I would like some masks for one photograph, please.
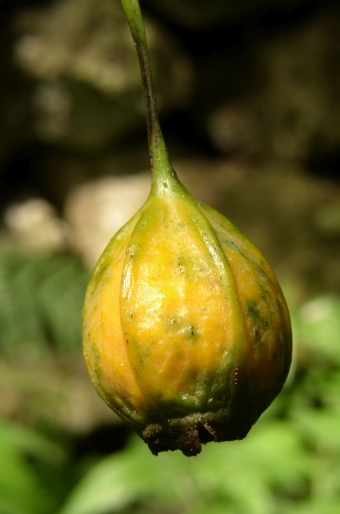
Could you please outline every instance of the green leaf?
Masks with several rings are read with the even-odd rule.
[[[340,441],[339,437],[340,431],[340,407],[329,407],[331,408],[313,409],[297,412],[294,415],[298,427],[305,438],[311,440],[314,445],[322,445],[322,447],[332,448],[335,451],[340,451]]]
[[[340,325],[340,297],[331,294],[318,297],[305,304],[298,314],[296,321],[297,335],[302,344],[310,350],[327,359],[338,366],[340,365],[340,347],[339,343]]]
[[[182,496],[183,485],[181,478],[186,482],[185,475],[173,459],[166,468],[162,466],[160,461],[151,455],[147,447],[138,440],[137,443],[133,442],[131,446],[126,450],[103,459],[89,471],[78,485],[66,502],[60,514],[99,514],[119,512],[123,508],[143,498],[161,498],[168,502]]]
[[[52,462],[57,464],[63,461],[67,457],[64,451],[60,446],[43,435],[31,429],[5,419],[0,419],[0,443],[7,447],[11,447],[21,451],[26,452],[32,456],[48,462]]]
[[[134,439],[129,447],[120,453],[103,459],[87,473],[67,500],[60,514],[103,514],[120,512],[137,502],[152,500],[164,505],[169,504],[179,505],[187,512],[194,514],[208,512],[212,505],[218,511],[222,505],[229,508],[235,507],[235,512],[241,512],[245,514],[261,514],[272,511],[276,500],[272,490],[279,489],[293,495],[305,490],[306,482],[311,474],[311,460],[300,444],[299,435],[289,424],[272,421],[261,426],[243,441],[207,445],[196,459],[188,459],[178,452],[161,454],[156,458],[151,455],[147,447],[140,440]]]
[[[319,514],[323,513],[328,514],[339,514],[340,508],[340,497],[331,499],[327,498],[314,498],[310,501],[301,504],[297,503],[293,505],[283,512],[286,514]]]
[[[68,255],[58,254],[43,254],[30,257],[0,253],[0,354],[5,357],[20,362],[24,362],[28,359],[45,359],[51,356],[51,347],[55,347],[61,352],[74,352],[81,353],[81,318],[83,299],[89,275],[77,259]]]
[[[37,473],[28,459],[32,457],[55,463],[64,457],[63,453],[59,447],[42,436],[33,431],[20,426],[14,423],[4,420],[0,420],[0,468],[2,471],[0,474],[0,514],[45,514],[46,510],[50,504],[50,500],[47,495],[40,481]]]

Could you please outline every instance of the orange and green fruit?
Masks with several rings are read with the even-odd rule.
[[[97,392],[113,411],[137,432],[155,454],[161,451],[180,449],[187,456],[199,454],[203,442],[242,439],[282,389],[290,368],[292,341],[289,313],[282,291],[272,270],[260,252],[228,219],[196,199],[181,185],[170,163],[160,129],[151,89],[146,101],[153,182],[150,194],[142,208],[112,239],[100,258],[92,274],[86,293],[83,315],[83,348],[88,373]],[[142,74],[149,74],[144,31],[135,29],[142,23],[137,0],[122,0],[136,44],[140,48]]]

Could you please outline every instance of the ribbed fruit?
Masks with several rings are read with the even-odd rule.
[[[94,387],[107,404],[145,440],[154,454],[162,451],[179,449],[187,456],[195,455],[200,452],[202,442],[243,439],[252,426],[281,390],[288,374],[291,360],[292,344],[289,314],[282,292],[273,272],[259,251],[222,215],[193,197],[180,183],[170,163],[158,121],[144,31],[138,0],[122,0],[139,56],[145,94],[153,185],[146,203],[126,225],[114,236],[95,267],[86,294],[83,315],[83,346],[86,365]]]
[[[202,442],[241,439],[278,394],[286,379],[291,359],[291,334],[288,310],[279,285],[271,269],[259,251],[222,215],[193,198],[173,176],[167,185],[152,191],[144,206],[112,239],[95,268],[87,290],[84,309],[84,353],[88,372],[98,393],[149,445],[152,452],[180,448],[186,455],[194,455],[200,451]]]

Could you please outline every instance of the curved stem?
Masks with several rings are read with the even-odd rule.
[[[153,185],[153,189],[166,189],[172,186],[172,189],[177,178],[170,162],[160,126],[153,83],[145,30],[139,3],[139,0],[121,0],[122,5],[126,16],[137,52],[140,66],[144,93],[147,123],[149,153],[151,166]]]

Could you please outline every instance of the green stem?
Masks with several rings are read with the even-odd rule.
[[[153,186],[153,190],[160,190],[165,191],[170,188],[173,189],[178,189],[179,184],[175,173],[171,165],[166,147],[160,126],[155,96],[145,30],[139,3],[139,0],[121,0],[122,5],[126,16],[137,52],[140,66],[145,103],[147,123],[149,153],[151,166]]]

